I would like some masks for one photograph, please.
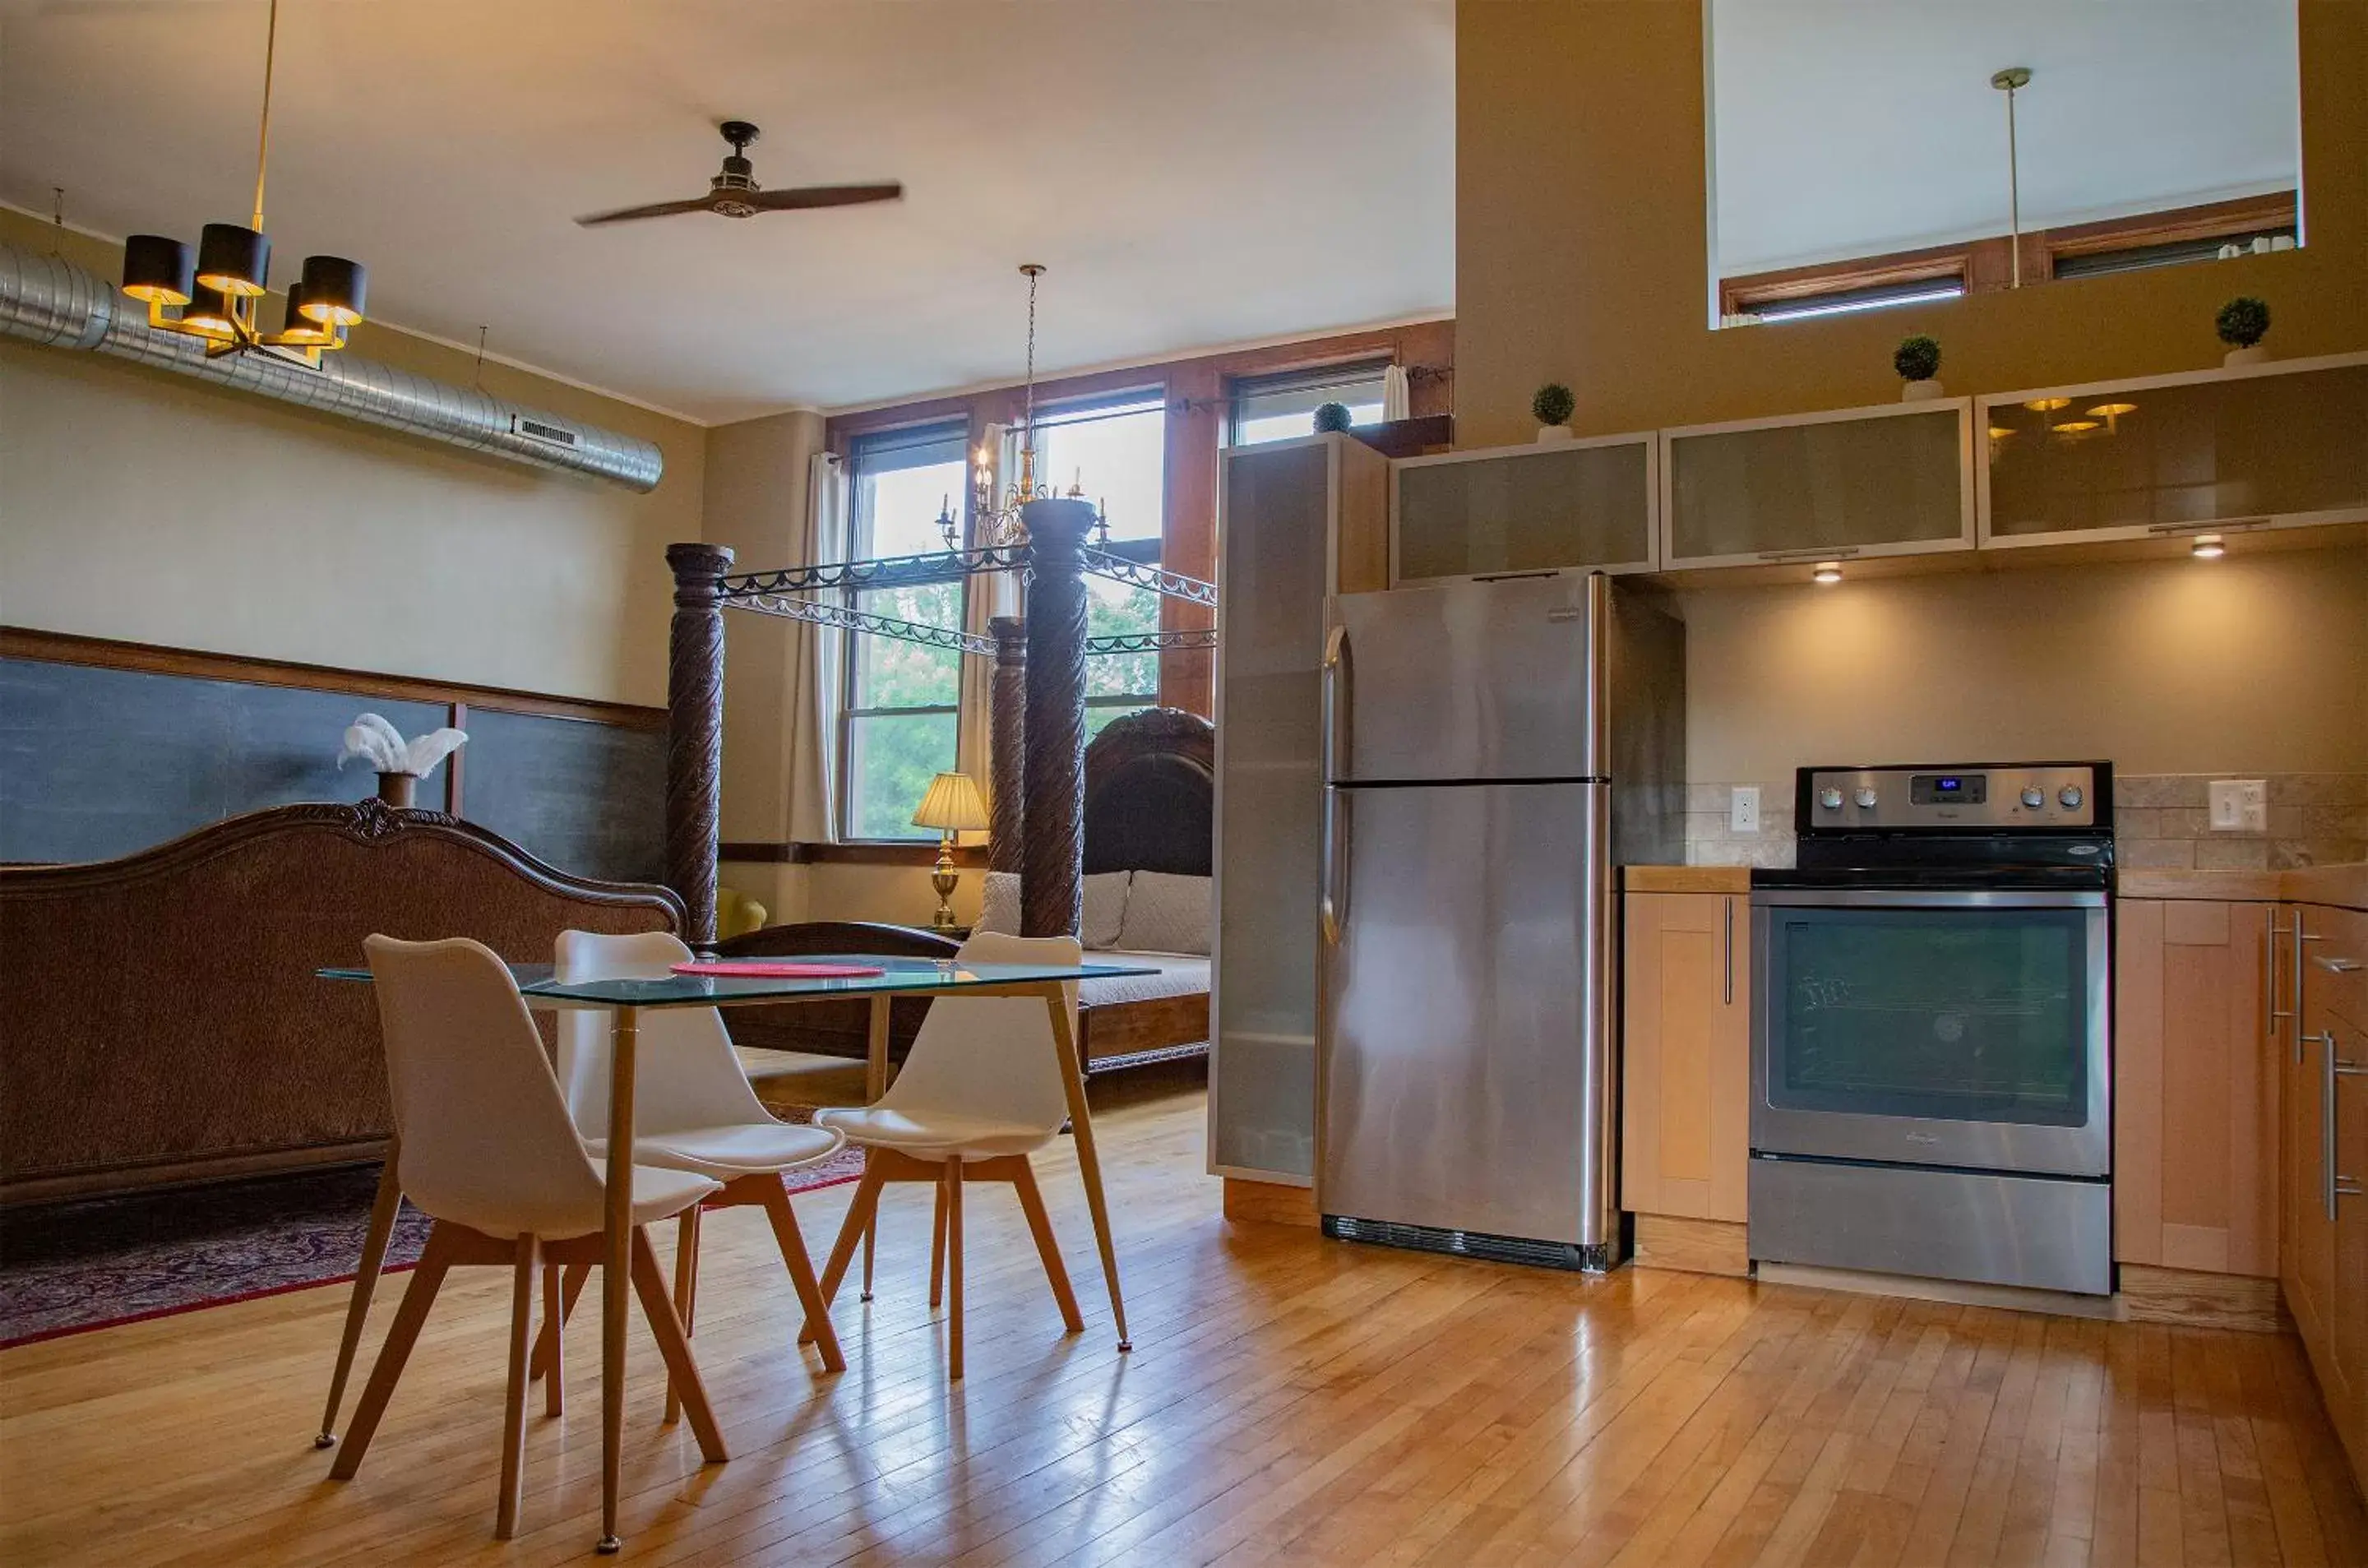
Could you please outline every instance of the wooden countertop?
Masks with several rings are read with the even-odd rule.
[[[2125,869],[2117,873],[2117,896],[2135,899],[2306,903],[2368,911],[2368,862],[2283,870]],[[1738,866],[1631,866],[1622,869],[1622,889],[1629,892],[1743,894],[1750,892],[1749,868]]]
[[[1749,868],[1739,866],[1630,865],[1622,868],[1622,890],[1631,892],[1748,894],[1750,891]]]
[[[2368,910],[2368,862],[2278,870],[2123,869],[2117,877],[2118,896],[2141,899],[2305,903]]]

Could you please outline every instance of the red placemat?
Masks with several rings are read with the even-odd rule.
[[[699,976],[760,978],[850,978],[880,975],[885,972],[883,966],[848,963],[761,960],[708,960],[681,962],[671,965],[674,973]]]

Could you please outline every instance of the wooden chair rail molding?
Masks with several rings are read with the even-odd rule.
[[[579,720],[658,733],[666,727],[666,709],[399,675],[93,637],[12,626],[0,626],[0,658],[18,658],[238,683],[341,691],[359,698],[424,702]]]

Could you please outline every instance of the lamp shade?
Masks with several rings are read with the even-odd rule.
[[[199,248],[197,280],[226,295],[259,295],[265,291],[268,272],[270,242],[263,233],[236,224],[211,223],[203,226]]]
[[[305,305],[306,292],[302,281],[290,286],[288,291],[283,326],[276,340],[302,346],[324,344],[330,341],[333,333],[308,312]]]
[[[360,264],[337,256],[318,255],[307,257],[302,269],[302,313],[316,322],[331,326],[350,326],[364,319],[368,272]]]
[[[199,282],[192,290],[192,297],[179,321],[183,329],[218,339],[228,340],[234,335],[228,301],[219,290]]]
[[[914,825],[947,831],[973,831],[987,829],[990,824],[985,801],[971,776],[961,772],[940,772],[934,777],[912,819]]]
[[[121,287],[126,295],[146,301],[164,304],[187,304],[190,300],[194,287],[192,260],[188,247],[177,240],[155,234],[134,234],[125,242]]]

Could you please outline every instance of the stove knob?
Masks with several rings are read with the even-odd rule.
[[[2062,806],[2067,810],[2076,810],[2080,807],[2085,797],[2081,789],[2078,786],[2066,785],[2059,792],[2058,799]]]
[[[1818,801],[1821,807],[1826,810],[1839,810],[1843,801],[1843,796],[1839,788],[1827,787],[1820,791]]]
[[[2021,792],[2021,801],[2025,808],[2036,810],[2044,807],[2046,798],[2044,790],[2036,787],[2026,787]]]
[[[1855,792],[1854,798],[1855,803],[1861,810],[1873,810],[1877,806],[1878,798],[1876,790],[1870,787],[1861,787]]]

